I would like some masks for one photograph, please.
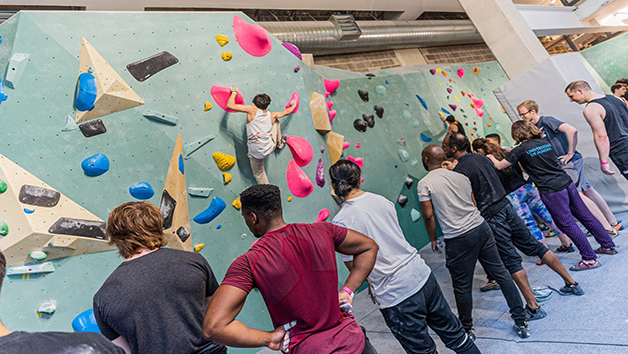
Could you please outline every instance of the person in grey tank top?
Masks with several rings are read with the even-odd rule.
[[[610,169],[609,158],[611,159],[624,177],[628,180],[628,108],[625,103],[615,96],[600,94],[592,91],[590,85],[585,81],[580,80],[570,83],[564,91],[573,103],[586,104],[583,115],[591,127],[594,137],[594,141],[599,155],[601,171],[608,175],[612,175],[616,172]]]

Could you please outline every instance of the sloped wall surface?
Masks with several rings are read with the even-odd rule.
[[[628,35],[624,34],[623,35],[595,46],[581,52],[582,55],[609,86],[613,85],[617,79],[628,77],[628,65],[625,63],[628,56]]]

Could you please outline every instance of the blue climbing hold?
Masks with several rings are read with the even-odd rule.
[[[4,100],[5,101],[6,101],[8,97],[4,92],[2,81],[0,78],[0,106]],[[0,42],[1,44],[1,40]]]
[[[444,113],[444,114],[451,115],[451,113],[445,109],[441,107],[440,111]]]
[[[135,198],[141,200],[145,200],[149,199],[154,196],[154,191],[152,187],[149,183],[145,182],[140,182],[131,186],[129,189],[130,194]]]
[[[432,140],[432,138],[428,136],[423,133],[420,134],[422,140],[425,142],[431,142]]]
[[[405,103],[406,106],[410,107],[410,104],[409,103]]]
[[[419,100],[424,108],[424,109],[428,110],[428,107],[426,102],[422,97],[417,94],[416,96]]]
[[[222,227],[221,223],[220,225],[219,223],[216,227],[216,229],[221,229]]]
[[[222,199],[218,197],[214,197],[210,205],[207,209],[200,213],[195,217],[193,219],[196,223],[200,224],[204,224],[208,223],[218,216],[226,207],[226,203]]]
[[[85,174],[86,175],[92,177],[99,176],[107,172],[110,166],[108,158],[104,154],[101,153],[94,155],[83,160],[81,166]]]
[[[26,214],[30,214],[34,213],[34,210],[26,208],[23,209],[23,210]]]
[[[86,332],[101,333],[98,326],[94,316],[93,309],[89,309],[76,316],[72,322],[73,329],[77,332]]]
[[[78,92],[75,105],[75,108],[80,111],[88,111],[93,109],[95,101],[97,97],[97,92],[96,81],[94,75],[90,73],[82,73],[79,77]]]
[[[184,163],[184,159],[182,154],[180,154],[179,157],[179,162],[178,166],[179,170],[182,174],[185,174]]]
[[[389,85],[389,81],[387,80],[385,80],[386,85]]]

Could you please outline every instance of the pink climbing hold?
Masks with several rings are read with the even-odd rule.
[[[320,150],[321,153],[324,153],[325,151],[325,146],[321,145]]]
[[[348,148],[352,145],[351,144],[349,141],[345,141],[343,144],[342,148],[343,150]]]
[[[473,103],[475,104],[476,108],[482,108],[483,104],[484,106],[484,101],[481,99],[472,98]]]
[[[299,69],[301,69],[299,65],[297,65],[296,67],[295,65],[294,72],[297,73],[301,70]]]
[[[461,78],[463,77],[465,73],[465,69],[463,68],[462,68],[458,70],[457,73],[458,77]]]
[[[291,151],[295,162],[300,166],[305,166],[310,163],[313,157],[313,149],[309,141],[301,137],[297,136],[287,136],[286,144],[287,144]]]
[[[290,191],[293,195],[297,197],[302,198],[306,197],[311,194],[314,189],[314,186],[308,177],[305,173],[297,164],[295,160],[291,160],[288,165],[286,173],[286,178],[288,187]]]
[[[360,181],[361,184],[364,183],[364,178],[362,177]]]
[[[361,146],[362,145],[358,142],[357,144],[356,142],[355,148],[360,148]]]
[[[217,85],[213,85],[210,90],[210,93],[216,103],[224,110],[228,112],[236,113],[236,111],[228,110],[227,105],[228,100],[231,94],[231,90],[229,88]],[[241,92],[238,92],[235,99],[235,104],[245,104],[244,98]]]
[[[454,111],[456,111],[457,107],[457,105],[453,104],[449,104],[449,107]]]
[[[338,88],[340,84],[340,83],[339,79],[335,79],[331,80],[324,79],[324,84],[325,88],[328,93],[333,94]]]
[[[330,210],[328,209],[321,209],[319,212],[316,220],[315,223],[322,222],[326,221],[328,219],[331,214]]]
[[[272,50],[272,42],[266,29],[258,25],[248,23],[239,16],[233,16],[233,28],[236,39],[241,48],[247,53],[253,56],[260,57],[267,55]]]
[[[355,163],[361,168],[363,168],[364,167],[364,163],[362,158],[356,158],[349,156],[348,155],[347,160],[351,161]]]
[[[337,111],[336,110],[332,110],[330,111],[329,112],[329,117],[331,123],[334,119],[337,113]]]
[[[293,92],[289,101],[286,105],[285,108],[289,108],[291,105],[292,101],[296,101],[296,106],[292,113],[293,114],[297,113],[297,112],[299,108],[300,98],[297,92],[295,92],[297,91]]]
[[[453,90],[451,88],[447,88],[447,92],[450,94],[451,94]]]
[[[482,118],[485,112],[481,109],[479,108],[475,108],[475,111],[478,116]]]
[[[332,110],[331,109],[334,105],[334,103],[330,101],[326,101],[327,106],[328,110]]]
[[[325,170],[322,158],[319,158],[319,159],[316,170],[316,177],[315,179],[318,186],[322,188],[325,184]]]
[[[325,93],[325,98],[328,98],[330,95],[330,93],[328,92]]]
[[[281,44],[284,47],[299,59],[302,60],[302,56],[301,52],[297,46],[291,43],[285,42]]]

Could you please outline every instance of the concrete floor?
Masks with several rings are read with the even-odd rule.
[[[512,321],[505,301],[500,291],[481,293],[479,289],[486,279],[481,267],[476,267],[474,289],[474,320],[477,338],[476,344],[484,354],[520,353],[531,354],[571,353],[584,354],[628,353],[628,245],[628,228],[615,239],[620,254],[613,256],[600,255],[601,268],[582,272],[572,272],[572,276],[580,283],[585,292],[585,296],[561,296],[556,293],[542,305],[548,314],[545,319],[530,322],[532,337],[521,340],[512,329]],[[354,313],[359,324],[367,328],[367,335],[380,354],[403,354],[404,350],[390,332],[377,308],[371,301],[365,291],[354,298]],[[434,255],[428,246],[419,251],[434,273],[452,310],[457,313],[449,274],[445,266],[444,255]],[[532,287],[549,286],[557,289],[563,285],[562,279],[546,266],[536,266],[537,259],[524,256],[524,266]],[[558,254],[567,268],[576,263],[580,258],[578,253]],[[440,353],[454,353],[447,349],[436,335],[432,333]],[[560,244],[556,238],[548,239],[552,251]],[[599,246],[592,238],[588,238],[595,250]],[[620,218],[628,222],[628,213]]]

